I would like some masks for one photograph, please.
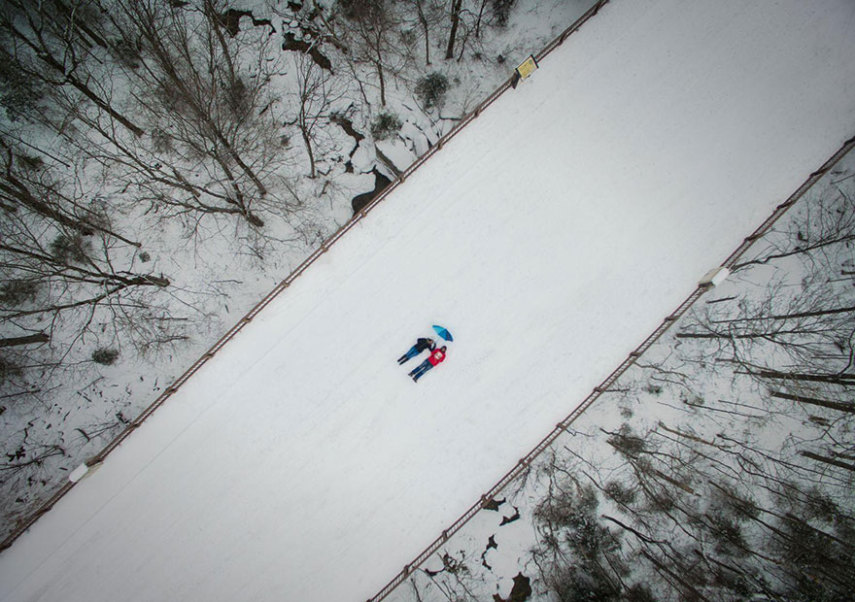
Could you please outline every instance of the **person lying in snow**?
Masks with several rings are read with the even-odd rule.
[[[435,348],[435,343],[433,339],[429,338],[418,338],[416,344],[410,348],[407,352],[397,360],[400,365],[417,356],[425,349],[430,349],[432,352]]]
[[[415,382],[428,371],[443,361],[446,356],[446,346],[444,346],[439,349],[433,351],[428,358],[412,371],[409,374]]]

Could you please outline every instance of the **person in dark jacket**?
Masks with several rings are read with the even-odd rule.
[[[418,338],[416,344],[411,347],[408,351],[397,360],[400,366],[409,360],[417,356],[426,349],[430,349],[432,352],[435,348],[435,343],[433,339],[429,338]]]
[[[428,371],[445,360],[446,356],[446,346],[444,346],[439,349],[433,350],[425,361],[408,374],[416,382]]]

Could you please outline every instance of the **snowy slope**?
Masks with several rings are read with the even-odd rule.
[[[543,63],[531,80],[504,96],[413,176],[284,293],[89,477],[0,557],[0,600],[364,600],[378,589],[543,436],[693,289],[699,276],[717,263],[811,172],[855,132],[855,4],[848,0],[758,2],[711,0],[702,2],[614,0]],[[455,332],[447,361],[415,385],[393,360],[436,321]]]

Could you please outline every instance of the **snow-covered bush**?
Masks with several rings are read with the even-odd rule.
[[[426,110],[431,109],[435,107],[441,109],[444,103],[449,84],[447,77],[441,73],[434,72],[418,80],[415,90],[415,93]]]
[[[582,485],[568,472],[559,472],[563,476],[553,478],[553,495],[543,500],[536,508],[533,515],[540,534],[540,543],[534,554],[543,570],[542,579],[549,589],[560,600],[618,600],[620,591],[605,576],[601,566],[605,554],[617,548],[618,539],[597,521],[598,495],[591,485]],[[557,557],[565,560],[556,561]]]
[[[166,153],[173,150],[173,139],[168,132],[162,129],[155,129],[150,133],[153,150],[158,153]]]
[[[634,502],[636,498],[636,492],[628,487],[620,481],[608,481],[603,488],[604,493],[608,498],[621,505],[628,505]]]
[[[402,126],[402,121],[393,113],[383,111],[379,114],[371,124],[371,133],[375,140],[385,140],[395,136]]]
[[[50,242],[50,250],[51,254],[57,261],[67,263],[79,263],[85,261],[87,257],[87,242],[80,233],[73,234],[60,234]]]
[[[92,352],[91,358],[95,362],[104,365],[112,365],[119,356],[119,351],[111,348],[99,348]]]
[[[494,16],[498,25],[503,27],[507,25],[510,16],[510,12],[516,0],[493,0],[493,4],[492,7]]]
[[[13,360],[3,356],[0,356],[0,383],[11,377],[18,376],[21,374],[21,367]]]
[[[22,74],[8,61],[0,61],[0,105],[5,111],[7,116],[11,121],[26,120],[30,118],[33,113],[37,112],[45,93],[41,83]]]
[[[0,305],[7,307],[17,307],[33,299],[38,289],[38,284],[36,281],[23,279],[13,279],[3,283],[0,287]]]
[[[40,157],[28,155],[23,153],[16,156],[16,160],[21,167],[29,171],[41,171],[45,166],[45,162]]]

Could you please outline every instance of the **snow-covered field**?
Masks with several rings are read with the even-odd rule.
[[[844,0],[763,2],[613,2],[541,64],[533,78],[494,104],[303,275],[106,461],[0,557],[0,597],[4,600],[358,600],[368,598],[527,451],[633,348],[741,239],[855,131],[855,5]],[[414,385],[394,360],[434,323],[443,323],[456,335],[447,361]]]

